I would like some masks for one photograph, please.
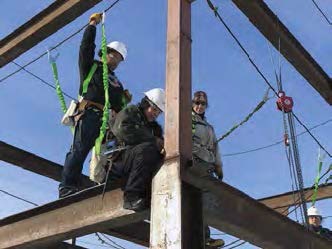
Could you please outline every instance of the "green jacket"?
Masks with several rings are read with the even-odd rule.
[[[156,122],[148,122],[144,114],[139,105],[130,105],[118,113],[112,126],[112,131],[115,136],[120,143],[124,143],[126,145],[136,145],[145,142],[149,142],[156,143],[156,136],[162,137],[162,133],[161,126]]]

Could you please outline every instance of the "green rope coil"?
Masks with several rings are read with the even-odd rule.
[[[239,123],[233,126],[230,130],[220,137],[217,141],[217,143],[219,142],[228,136],[235,130],[240,126],[247,122],[256,112],[260,110],[269,99],[268,97],[269,89],[268,89],[262,101],[259,103],[258,104],[251,113],[250,113]]]
[[[102,52],[103,74],[103,80],[105,99],[105,103],[103,111],[102,124],[100,128],[100,132],[98,137],[95,142],[95,150],[97,154],[100,154],[101,149],[101,145],[106,133],[109,116],[109,112],[110,104],[109,100],[108,83],[108,69],[106,59],[106,53],[107,53],[105,29],[104,22],[102,25],[102,44],[101,48]]]
[[[53,73],[53,75],[55,82],[56,92],[60,102],[61,108],[64,114],[65,113],[67,112],[67,109],[63,94],[59,81],[58,77],[58,73],[57,66],[55,62],[52,62],[51,65]]]
[[[67,111],[66,101],[65,103],[63,92],[60,85],[59,80],[57,66],[55,60],[56,59],[52,59],[51,64],[53,75],[55,82],[55,87],[58,98],[60,102],[61,110],[62,108],[63,113],[66,113]],[[74,127],[70,127],[72,133],[74,133]]]
[[[317,175],[315,179],[314,188],[312,199],[312,206],[314,206],[316,201],[318,189],[319,187],[320,176],[322,168],[323,163],[320,159],[319,161],[318,166],[318,171]]]

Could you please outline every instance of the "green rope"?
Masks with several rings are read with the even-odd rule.
[[[318,171],[317,175],[315,179],[314,188],[312,199],[312,206],[314,206],[316,201],[319,185],[320,177],[321,172],[323,163],[321,159],[322,158],[319,158],[318,167]]]
[[[52,69],[54,79],[55,83],[55,87],[58,98],[60,102],[61,110],[62,108],[63,113],[65,113],[67,112],[67,108],[63,93],[63,92],[60,85],[59,80],[57,66],[55,61],[58,55],[52,57],[49,50],[48,52],[49,62],[50,62]],[[72,133],[74,133],[74,127],[70,127]]]
[[[269,89],[268,89],[264,96],[263,100],[255,107],[253,111],[246,116],[241,122],[233,126],[230,130],[220,137],[217,141],[217,143],[219,142],[231,134],[232,132],[245,123],[257,112],[263,107],[265,103],[269,100],[268,95]]]
[[[95,150],[97,154],[100,154],[101,149],[101,145],[106,133],[107,126],[109,117],[109,112],[110,104],[109,100],[108,83],[108,70],[106,58],[107,49],[106,46],[106,42],[105,27],[103,22],[102,25],[102,47],[101,45],[102,52],[103,72],[103,79],[104,89],[105,99],[105,103],[103,111],[102,124],[100,128],[100,133],[98,138],[96,139],[95,144]]]
[[[56,61],[52,62],[51,61],[52,72],[53,70],[53,75],[55,82],[56,92],[58,96],[63,113],[66,113],[67,111],[67,109],[63,94],[59,81],[58,77],[58,73],[57,66],[55,62]]]

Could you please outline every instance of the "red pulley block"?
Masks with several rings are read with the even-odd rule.
[[[286,113],[291,112],[294,104],[292,98],[288,96],[286,96],[284,91],[279,91],[278,94],[278,99],[276,103],[277,104],[277,108],[281,111],[284,111]]]

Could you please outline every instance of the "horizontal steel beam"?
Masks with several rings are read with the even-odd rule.
[[[35,155],[6,144],[2,142],[0,145],[0,159],[2,160],[5,158],[7,162],[22,166],[24,168],[36,172],[36,170],[33,170],[35,164],[41,166],[42,170],[39,171],[40,174],[45,175],[54,179],[52,175],[55,171],[51,174],[45,174],[45,171],[48,172],[48,168],[55,164],[50,161],[46,160]],[[149,242],[149,224],[142,221],[131,224],[127,224],[124,226],[118,226],[115,228],[102,230],[104,232],[116,237],[129,240],[135,243],[147,246]],[[284,207],[292,204],[291,192],[258,200],[271,208],[275,208],[280,211],[282,211],[282,207]],[[0,221],[0,226],[4,224],[3,222],[6,221],[6,224],[12,223],[40,213],[31,211],[24,216],[25,213],[12,216]],[[317,200],[328,198],[331,192],[331,186],[330,184],[325,187],[320,187],[318,191]],[[43,213],[49,210],[51,209],[43,209]],[[61,170],[61,166],[57,166],[58,170]],[[86,194],[84,194],[84,198],[87,198]],[[218,191],[222,191],[223,187]],[[14,154],[9,153],[14,151]],[[310,193],[310,189],[308,188],[309,193]],[[214,227],[213,223],[210,224]],[[285,216],[288,213],[284,213]],[[216,228],[221,228],[217,226]]]
[[[0,141],[0,160],[8,163],[22,168],[38,174],[44,176],[48,177],[56,181],[60,182],[61,178],[62,166],[58,164],[48,160],[40,157],[36,155]],[[87,176],[81,175],[81,181],[84,186],[92,186],[93,184]]]
[[[30,171],[52,179],[57,181],[61,181],[61,176],[62,166],[46,159],[40,157],[36,155],[0,141],[0,160],[1,160],[14,165]],[[294,205],[293,194],[292,192],[285,193],[263,198],[258,200],[272,209],[276,209],[280,208]],[[316,200],[321,200],[326,199],[332,197],[332,183],[327,185],[323,185],[319,187]],[[82,174],[82,180],[86,186],[91,186],[92,182],[88,178],[88,177]],[[306,188],[305,190],[307,198],[312,194],[312,188]],[[297,192],[294,194],[297,195]]]
[[[132,237],[142,229],[137,225],[136,230],[126,230],[126,226],[132,224],[144,224],[142,236],[138,239],[146,246],[149,239],[148,229],[149,224],[142,221],[149,218],[148,210],[142,213],[134,213],[122,208],[123,201],[122,192],[118,189],[106,192],[103,202],[101,194],[102,185],[87,190],[68,198],[63,199],[0,220],[0,248],[34,248],[56,243],[73,237],[77,237],[98,231],[120,232],[124,239]],[[287,218],[228,185],[211,178],[201,178],[194,174],[186,172],[181,177],[187,182],[203,190],[211,193],[212,197],[204,206],[204,214],[208,224],[218,229],[247,241],[263,248],[306,248],[309,242],[312,248],[326,249],[331,247],[331,243],[310,232],[306,231],[304,227]]]
[[[31,19],[6,37],[0,41],[0,67],[2,67],[22,54],[69,23],[101,1],[101,0],[58,0],[36,15]]]
[[[61,241],[99,231],[104,231],[108,229],[114,229],[117,227],[123,227],[132,223],[137,223],[148,218],[149,211],[137,213],[122,208],[123,202],[123,193],[119,188],[105,193],[104,198],[102,198],[102,186],[98,186],[87,190],[67,198],[62,199],[0,220],[0,248],[48,248],[48,246]]]
[[[138,244],[147,247],[149,247],[149,243],[150,225],[147,221],[139,221],[141,222],[134,223],[121,227],[117,227],[114,229],[109,229],[103,232],[107,233],[112,236]]]
[[[279,38],[280,36],[281,48],[281,53],[294,67],[318,92],[331,106],[332,104],[332,81],[330,77],[312,57],[296,38],[291,33],[287,28],[269,8],[264,2],[263,0],[232,0],[235,5],[248,17],[250,22],[267,38],[276,49],[278,49],[279,43]]]
[[[209,192],[209,201],[204,203],[204,213],[206,221],[210,226],[242,239],[262,248],[276,249],[285,248],[307,248],[309,244],[311,249],[325,249],[332,248],[332,243],[322,238],[317,235],[306,230],[305,227],[276,212],[236,189],[211,177],[201,177],[199,172],[192,172],[184,171],[182,177],[183,180],[205,191]]]
[[[288,192],[281,194],[264,198],[258,200],[260,201],[260,202],[273,209],[275,209],[293,206],[300,203],[299,196],[299,191],[294,191],[294,193],[292,192]],[[332,198],[332,183],[324,185],[322,185],[318,188],[316,200],[321,200],[325,199]],[[305,188],[304,191],[307,202],[310,202],[313,194],[313,187],[309,188]]]
[[[0,141],[0,160],[1,160],[24,169],[43,176],[48,177],[56,181],[61,181],[62,166],[58,164],[48,160],[40,157],[36,155]],[[142,224],[134,224],[124,227],[108,230],[103,231],[103,232],[116,237],[129,240],[131,242],[146,246],[148,242],[148,235],[145,234],[145,231],[150,227],[145,225],[147,224],[142,222]],[[92,183],[87,176],[81,174],[81,181],[84,187],[88,187],[93,185],[93,181]],[[135,233],[129,233],[126,231],[138,231]]]

